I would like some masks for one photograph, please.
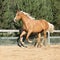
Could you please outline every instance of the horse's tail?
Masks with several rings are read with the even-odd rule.
[[[47,32],[48,31],[51,33],[55,32],[54,31],[54,25],[48,22],[48,26],[49,25]]]

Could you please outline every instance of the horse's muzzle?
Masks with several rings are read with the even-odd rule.
[[[14,18],[14,22],[16,22],[16,18]]]

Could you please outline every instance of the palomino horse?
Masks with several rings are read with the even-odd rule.
[[[48,22],[47,21],[43,19],[37,20],[34,19],[36,18],[32,18],[28,13],[21,11],[17,11],[16,15],[14,19],[14,22],[21,20],[23,24],[23,31],[20,36],[20,40],[23,45],[25,44],[22,42],[23,37],[22,39],[22,37],[27,33],[26,39],[28,42],[32,42],[27,38],[29,37],[31,33],[37,33],[38,35],[37,44],[38,42],[37,47],[40,43],[40,47],[41,46],[40,42],[41,40],[40,41],[41,35],[42,30],[44,33],[44,37],[45,39],[43,40],[46,40],[46,31],[48,30],[49,26]]]

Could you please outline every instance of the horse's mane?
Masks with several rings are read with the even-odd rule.
[[[32,17],[31,18],[30,14],[27,13],[23,11],[20,11],[23,13],[31,19],[36,19]]]

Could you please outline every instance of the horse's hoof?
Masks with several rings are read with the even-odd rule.
[[[29,40],[28,42],[31,43],[33,42]]]
[[[21,44],[21,47],[23,47],[27,48],[27,45],[26,47],[23,41]]]
[[[18,44],[19,47],[21,47],[21,44]]]
[[[20,46],[23,48],[27,48],[28,47],[24,45]]]

